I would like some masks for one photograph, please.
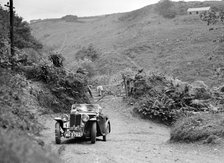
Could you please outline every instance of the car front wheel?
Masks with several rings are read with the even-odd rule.
[[[56,144],[60,144],[61,143],[61,139],[60,126],[59,122],[56,122],[55,127],[55,140]]]
[[[96,141],[96,134],[97,130],[96,126],[96,122],[94,122],[92,123],[91,132],[91,142],[93,145]]]

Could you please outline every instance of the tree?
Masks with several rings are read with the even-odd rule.
[[[29,48],[40,49],[42,48],[42,44],[35,39],[31,34],[31,29],[26,21],[23,20],[23,18],[17,15],[14,15],[14,43],[15,47],[20,48],[18,49]],[[10,24],[9,21],[9,11],[3,9],[1,5],[0,6],[0,39],[8,39],[9,35]]]

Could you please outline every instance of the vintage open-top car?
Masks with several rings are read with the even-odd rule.
[[[73,106],[72,104],[70,115],[65,114],[61,117],[57,117],[55,118],[56,122],[55,127],[55,138],[56,144],[60,144],[61,142],[61,137],[70,138],[75,138],[80,137],[89,138],[91,139],[91,143],[95,143],[96,141],[96,137],[99,136],[103,136],[103,140],[106,141],[106,138],[107,134],[111,132],[111,125],[108,117],[102,114],[102,109],[99,104],[74,104]]]

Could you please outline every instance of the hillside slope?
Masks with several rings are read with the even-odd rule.
[[[223,55],[222,43],[216,41],[221,37],[224,30],[221,25],[217,25],[212,28],[217,29],[209,31],[209,27],[196,16],[190,16],[186,15],[178,16],[173,19],[165,19],[157,15],[154,10],[154,6],[150,5],[138,10],[126,13],[122,13],[95,17],[90,17],[78,18],[78,20],[73,22],[67,22],[60,19],[52,19],[39,21],[31,24],[33,30],[33,34],[45,45],[62,53],[66,60],[66,66],[69,68],[75,64],[75,53],[82,48],[90,44],[102,50],[103,54],[99,62],[106,71],[106,73],[113,73],[128,67],[132,67],[134,63],[141,67],[151,71],[160,71],[174,76],[186,81],[203,80],[210,85],[215,85],[222,82],[222,77],[218,76],[216,70],[222,69],[223,65]],[[222,5],[224,2],[220,2]],[[197,5],[203,5],[199,3]]]
[[[50,109],[48,108],[41,107],[37,98],[34,94],[34,92],[39,93],[44,90],[40,87],[41,83],[32,82],[28,80],[22,75],[6,69],[0,68],[0,145],[0,163],[21,163],[28,162],[37,163],[41,162],[46,163],[56,163],[60,162],[59,158],[46,146],[42,137],[40,133],[43,129],[43,125],[39,123],[38,118],[42,113],[46,112],[50,112]]]

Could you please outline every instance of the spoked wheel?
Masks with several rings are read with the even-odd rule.
[[[55,127],[55,140],[56,144],[60,144],[61,143],[61,139],[60,126],[59,122],[56,122]]]
[[[96,141],[96,137],[97,129],[96,122],[94,122],[92,123],[91,132],[91,142],[93,145]]]
[[[106,141],[107,139],[107,135],[110,131],[110,123],[108,123],[106,128],[106,132],[104,136],[103,137],[103,141]]]

